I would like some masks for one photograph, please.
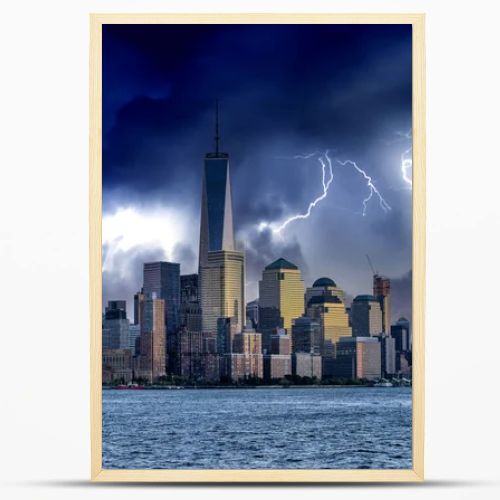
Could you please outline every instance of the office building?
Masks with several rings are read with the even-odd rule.
[[[108,383],[119,382],[125,384],[131,382],[133,377],[132,364],[132,352],[128,349],[103,349],[102,354],[102,383]]]
[[[219,133],[218,112],[217,108],[216,119],[215,152],[208,153],[205,157],[203,173],[200,234],[199,267],[199,295],[202,314],[202,330],[217,333],[217,323],[219,317],[235,317],[241,331],[245,323],[245,304],[244,253],[237,250],[234,237],[232,202],[229,162],[229,154],[219,151],[220,138]]]
[[[271,336],[271,349],[270,354],[277,355],[291,355],[291,336],[287,334],[285,328],[277,328],[275,332]]]
[[[262,279],[259,283],[259,328],[263,336],[263,346],[264,352],[269,353],[271,348],[271,336],[276,328],[285,328],[288,334],[291,334],[292,321],[303,315],[304,309],[303,303],[304,297],[304,284],[300,271],[296,265],[282,258],[281,258],[266,266],[263,272]]]
[[[139,340],[140,338],[140,325],[136,324],[129,325],[129,337],[128,344],[126,348],[130,350],[133,356],[140,354],[139,350],[140,348]]]
[[[380,303],[374,296],[368,295],[359,295],[354,298],[351,307],[352,336],[365,337],[380,335],[383,331],[383,317]]]
[[[140,337],[140,376],[153,382],[166,374],[166,337],[165,314],[165,300],[156,298],[154,293],[150,295],[146,294],[141,304],[141,312],[142,322],[140,326],[141,330]]]
[[[235,335],[233,341],[233,352],[230,354],[221,354],[221,378],[236,381],[252,378],[263,379],[263,373],[262,337],[261,334],[252,329],[245,329],[244,331]]]
[[[319,321],[306,316],[302,316],[293,321],[292,330],[292,335],[293,351],[296,353],[312,353],[317,355],[321,354],[323,346],[322,328]]]
[[[335,352],[335,345],[341,337],[351,336],[352,332],[349,322],[349,318],[343,302],[338,296],[320,295],[315,295],[308,301],[306,315],[310,318],[316,321],[320,324],[321,332],[321,338],[323,342],[322,350],[321,354],[326,355],[331,354]]]
[[[246,304],[246,316],[247,322],[250,321],[252,328],[257,328],[259,323],[259,300],[257,299]]]
[[[390,377],[397,373],[396,364],[396,343],[394,338],[390,336],[384,335],[378,337],[381,347],[381,369],[383,377]]]
[[[337,344],[336,353],[336,357],[334,365],[334,376],[349,379],[362,379],[373,380],[381,378],[381,346],[379,340],[374,337],[343,337]]]
[[[390,285],[390,280],[386,277],[375,274],[373,277],[373,294],[375,298],[379,301],[382,313],[382,331],[388,335],[390,331],[391,323],[391,314]]]
[[[410,335],[409,328],[409,324],[406,319],[406,321],[399,322],[391,326],[391,335],[395,340],[395,348],[397,352],[406,352],[411,351]]]
[[[112,301],[109,301],[105,311],[102,323],[102,349],[121,349],[129,347],[129,321],[126,315],[126,301],[122,300],[116,300]]]
[[[154,293],[158,299],[163,299],[165,302],[165,320],[167,333],[174,333],[180,325],[180,266],[178,263],[164,262],[157,262],[145,263],[143,270],[143,291],[144,295],[150,295]]]
[[[322,359],[320,355],[306,352],[297,352],[292,355],[292,374],[301,377],[315,378],[318,380],[322,380]]]
[[[200,269],[200,303],[202,315],[202,331],[217,333],[217,320],[222,317],[235,317],[240,332],[245,323],[245,313],[244,290],[245,286],[244,275],[244,253],[236,251],[219,251],[215,252],[209,252]]]
[[[196,302],[198,301],[198,274],[191,274],[187,275],[180,275],[180,296],[181,304]]]
[[[288,375],[292,375],[292,364],[291,355],[271,354],[263,355],[263,377],[266,382],[276,381],[284,378]]]
[[[214,333],[197,331],[195,332],[182,328],[179,333],[179,367],[178,374],[192,382],[203,383],[217,383],[220,377],[219,372],[219,357],[217,353],[217,335]]]
[[[235,318],[233,317],[228,317],[224,318],[219,318],[217,325],[217,352],[220,354],[225,354],[233,352],[233,344],[235,336],[238,332],[239,326]]]
[[[307,308],[307,305],[312,297],[319,296],[335,296],[344,302],[345,296],[344,292],[341,288],[337,287],[336,283],[330,278],[326,277],[321,277],[314,282],[312,286],[306,289],[305,298],[305,308]]]
[[[141,315],[140,317],[141,309],[141,303],[144,298],[144,294],[142,290],[134,294],[134,324],[136,325],[140,325],[141,321]]]

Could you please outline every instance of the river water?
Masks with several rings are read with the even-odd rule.
[[[108,469],[355,469],[361,468],[378,469],[411,468],[411,426],[412,417],[411,388],[314,388],[305,388],[143,390],[135,391],[103,390],[103,468]]]

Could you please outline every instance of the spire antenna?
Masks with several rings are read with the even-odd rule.
[[[215,122],[215,139],[216,153],[218,156],[219,152],[219,144],[220,140],[219,127],[219,101],[220,100],[216,99],[216,108],[215,113],[216,111]]]

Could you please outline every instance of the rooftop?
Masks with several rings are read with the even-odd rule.
[[[342,301],[336,296],[330,296],[318,295],[311,297],[311,298],[308,303],[308,306],[312,304],[318,304],[333,303],[342,304]]]
[[[354,301],[360,302],[361,301],[377,301],[377,299],[372,295],[359,295],[354,298]]]
[[[277,260],[265,267],[265,271],[266,270],[285,269],[298,270],[298,267],[292,263],[283,258],[282,258],[277,259]]]
[[[327,287],[329,286],[336,287],[336,283],[331,279],[327,277],[322,277],[318,279],[313,283],[313,287]]]

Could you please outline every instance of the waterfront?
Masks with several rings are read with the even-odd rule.
[[[354,469],[361,468],[376,469],[411,468],[411,425],[412,421],[411,388],[362,388],[358,387],[330,388],[269,389],[159,390],[135,391],[103,390],[103,468],[108,469],[256,469],[262,468],[283,469]]]

